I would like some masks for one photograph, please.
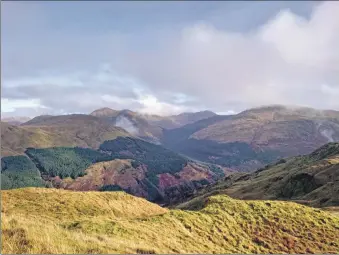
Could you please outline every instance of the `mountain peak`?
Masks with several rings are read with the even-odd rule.
[[[119,112],[119,111],[111,109],[112,108],[105,107],[104,108],[100,108],[96,110],[91,113],[90,114],[90,115],[98,117],[111,117],[116,116]]]

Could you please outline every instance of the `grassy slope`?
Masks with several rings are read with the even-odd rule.
[[[322,134],[324,130],[333,133],[333,139],[337,140],[339,136],[339,111],[322,111],[309,108],[292,108],[281,106],[270,106],[251,109],[240,113],[229,119],[218,122],[198,131],[191,135],[192,138],[199,139],[216,141],[224,143],[237,141],[249,143],[255,146],[263,149],[276,150],[280,151],[283,156],[292,156],[300,154],[308,153],[329,141],[327,137]]]
[[[52,253],[56,254],[65,253],[223,253],[308,253],[314,252],[321,253],[339,253],[339,218],[327,212],[288,202],[256,201],[243,201],[232,199],[226,196],[219,196],[211,197],[203,207],[196,211],[182,210],[167,210],[145,200],[128,195],[122,192],[75,192],[60,190],[36,188],[27,188],[1,192],[2,198],[2,253]]]
[[[208,196],[219,194],[226,194],[232,197],[242,199],[268,199],[291,200],[315,206],[329,207],[330,206],[339,206],[339,143],[329,143],[310,154],[306,156],[301,156],[287,159],[286,162],[282,161],[276,164],[267,166],[251,174],[237,173],[227,177],[216,184],[199,191],[196,197],[193,201],[198,204],[205,200]]]
[[[43,148],[64,146],[71,147],[78,146],[82,147],[97,148],[104,141],[114,139],[119,136],[129,136],[129,134],[123,130],[117,127],[115,127],[93,116],[81,115],[68,115],[64,116],[53,116],[46,119],[39,120],[38,118],[28,122],[23,126],[14,126],[7,123],[1,122],[1,155],[4,156],[23,154],[26,148],[30,147],[37,148]]]
[[[11,125],[7,123],[1,122],[1,156],[7,156],[18,155],[23,154],[26,148],[29,147],[43,148],[63,145],[66,146],[72,146],[75,144],[71,141],[67,141],[61,134],[50,132],[38,127],[22,127]]]

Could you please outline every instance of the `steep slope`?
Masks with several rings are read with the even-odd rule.
[[[93,190],[110,191],[123,190],[129,193],[146,198],[151,201],[162,203],[172,203],[181,201],[205,185],[210,184],[232,172],[225,168],[210,164],[197,163],[160,146],[136,138],[124,137],[119,137],[114,140],[105,141],[98,150],[76,147],[57,147],[41,149],[29,148],[24,152],[33,162],[26,163],[28,159],[23,156],[2,158],[2,170],[11,174],[12,178],[5,183],[4,187],[13,188],[30,186],[30,178],[21,183],[16,182],[17,178],[24,178],[19,176],[23,171],[30,172],[30,165],[34,163],[39,170],[43,179],[50,186],[74,190]],[[6,170],[7,168],[13,171]]]
[[[22,154],[27,147],[39,148],[43,148],[61,146],[76,146],[94,148],[98,148],[103,141],[113,139],[119,136],[131,136],[126,131],[118,127],[115,127],[96,117],[87,115],[73,114],[74,115],[52,116],[39,116],[27,122],[20,126],[13,126],[6,123],[1,123],[1,146],[2,156]]]
[[[220,181],[216,184],[199,191],[195,200],[198,204],[210,195],[221,194],[227,194],[233,197],[243,199],[267,199],[290,200],[309,205],[326,207],[333,206],[339,206],[339,143],[329,143],[308,155],[285,159],[281,160],[274,164],[269,165],[250,174],[233,174]]]
[[[28,188],[8,191],[1,191],[2,201],[1,205],[2,219],[2,248],[1,253],[49,254],[79,254],[94,253],[105,254],[156,253],[160,254],[177,253],[187,254],[220,253],[339,253],[339,218],[327,212],[288,202],[266,201],[243,201],[232,199],[226,196],[216,196],[209,198],[203,206],[196,211],[182,210],[168,210],[139,198],[133,197],[121,192],[110,193],[106,192],[76,192],[48,189]]]
[[[177,129],[166,131],[162,140],[165,146],[196,159],[219,164],[237,169],[246,171],[255,169],[279,158],[309,153],[322,145],[332,141],[339,141],[339,112],[335,111],[323,111],[307,108],[295,107],[295,108],[280,106],[270,106],[247,110],[236,115],[228,116],[216,116]],[[238,161],[233,159],[238,157]],[[242,155],[246,155],[243,159]]]

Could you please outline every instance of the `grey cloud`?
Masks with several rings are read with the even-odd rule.
[[[309,18],[298,16],[287,10],[281,12],[263,25],[250,31],[228,31],[208,22],[199,22],[176,29],[150,30],[132,34],[125,34],[115,31],[84,34],[76,34],[69,30],[50,31],[49,25],[37,27],[32,37],[22,37],[8,33],[3,44],[2,62],[5,63],[2,97],[9,99],[40,99],[41,104],[56,112],[89,111],[105,106],[119,109],[128,108],[134,110],[166,112],[171,108],[177,111],[191,109],[195,110],[210,109],[218,112],[239,111],[249,107],[267,104],[286,104],[339,109],[339,105],[336,92],[339,88],[339,32],[339,6],[337,2],[326,2],[318,5]],[[180,94],[187,95],[186,99],[180,98]],[[47,19],[41,15],[36,15],[41,19]]]

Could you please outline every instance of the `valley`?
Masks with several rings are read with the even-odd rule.
[[[215,185],[225,178],[227,185],[238,178],[250,178],[251,187],[255,195],[251,196],[247,191],[242,197],[238,190],[228,194],[241,198],[257,198],[264,199],[295,198],[295,194],[287,195],[288,191],[281,191],[283,195],[272,192],[266,193],[267,185],[282,177],[276,176],[272,179],[268,178],[267,183],[260,183],[259,192],[251,184],[258,181],[253,176],[259,173],[259,169],[274,168],[276,172],[282,176],[286,175],[285,170],[297,171],[307,156],[295,159],[293,157],[310,153],[331,140],[339,140],[339,113],[335,111],[322,111],[304,107],[295,108],[280,106],[267,106],[259,108],[253,108],[234,115],[218,115],[208,111],[167,116],[147,115],[125,110],[118,111],[107,108],[98,109],[90,114],[75,114],[55,116],[46,115],[36,117],[17,126],[2,122],[1,134],[2,168],[2,188],[7,189],[33,186],[40,187],[51,187],[85,191],[96,190],[121,190],[161,204],[174,204],[179,203],[196,194],[198,190]],[[284,158],[294,163],[271,166]],[[317,169],[323,167],[324,162],[311,166]],[[333,182],[334,177],[330,179],[322,179],[322,183]],[[301,178],[314,178],[302,173]],[[271,172],[264,170],[260,176]]]
[[[259,200],[263,199],[292,201],[315,207],[339,207],[339,143],[329,143],[307,155],[283,159],[275,163],[266,166],[252,173],[235,173],[219,180],[216,184],[210,185],[201,190],[192,197],[186,199],[189,201],[178,206],[190,206],[194,207],[198,206],[211,195],[226,194],[234,198],[248,200],[254,199]]]

